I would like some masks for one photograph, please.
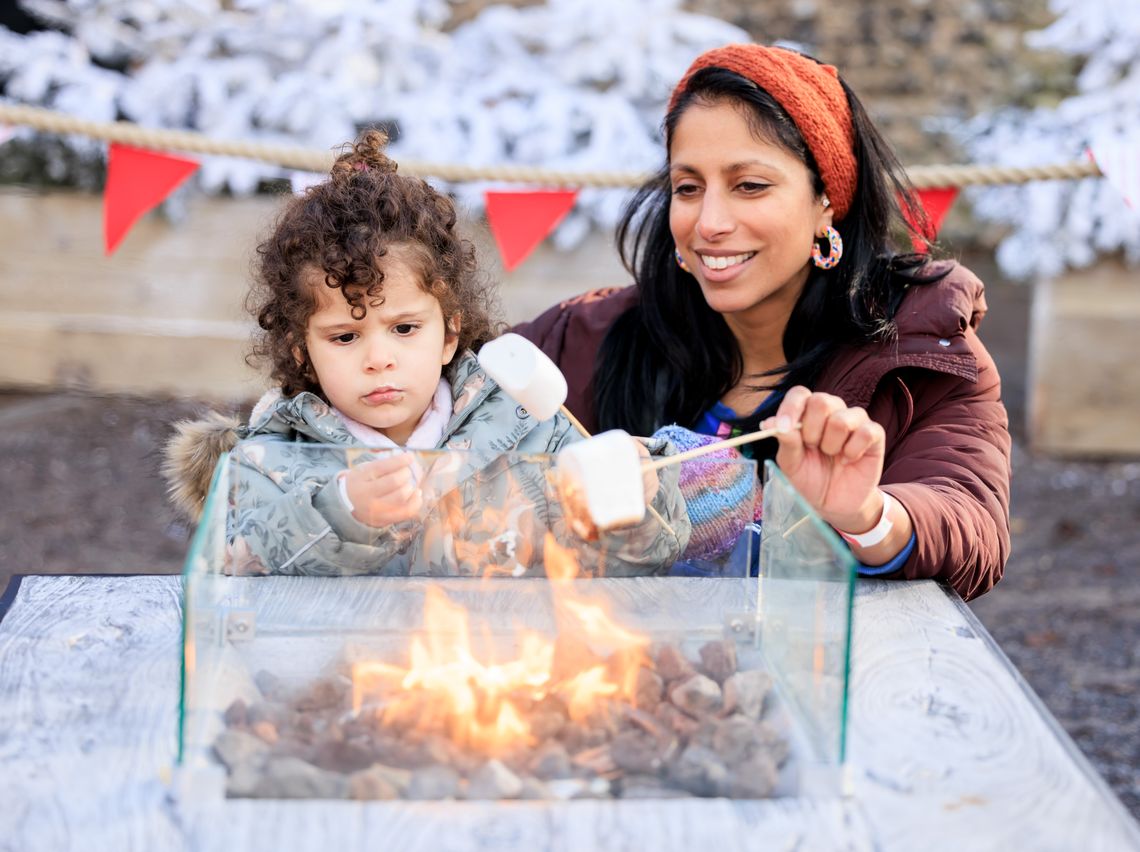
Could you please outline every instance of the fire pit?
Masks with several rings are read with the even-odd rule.
[[[815,796],[835,794],[844,757],[845,706],[853,567],[850,555],[773,468],[767,471],[762,545],[749,510],[723,518],[731,533],[721,552],[673,565],[644,566],[658,575],[633,577],[631,540],[643,530],[578,541],[554,513],[502,505],[503,480],[456,482],[454,454],[422,454],[419,460],[427,501],[412,536],[366,571],[329,562],[325,574],[248,576],[252,553],[241,545],[243,460],[222,460],[185,571],[185,643],[180,744],[181,770],[197,788],[215,787],[229,797],[383,799],[532,799]],[[446,495],[461,487],[494,491],[480,524],[455,516]],[[515,457],[496,476],[518,477],[522,466],[549,479],[550,457]],[[442,571],[423,542],[448,541],[455,563],[441,568],[459,576],[424,576]],[[367,453],[347,451],[346,465],[366,459]]]

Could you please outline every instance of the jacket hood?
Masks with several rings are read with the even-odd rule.
[[[195,521],[200,517],[218,460],[236,445],[241,424],[237,418],[212,412],[204,418],[196,421],[186,420],[174,424],[174,434],[164,446],[161,473],[166,483],[169,498],[179,513]]]
[[[932,284],[915,286],[910,289],[894,319],[900,335],[932,335],[941,338],[964,332],[967,327],[977,329],[987,310],[983,283],[969,270],[951,261],[930,264],[931,271],[946,273],[941,280]]]
[[[956,376],[975,383],[978,376],[977,359],[966,336],[967,329],[976,330],[987,310],[983,284],[972,272],[952,261],[932,263],[932,271],[945,271],[944,277],[932,283],[915,285],[909,288],[895,316],[896,335],[889,343],[875,342],[839,350],[823,372],[817,385],[841,396],[851,405],[866,407],[883,377],[893,370],[904,368],[921,368]]]

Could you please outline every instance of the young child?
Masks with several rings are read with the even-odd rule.
[[[475,277],[474,248],[457,234],[453,203],[422,180],[400,176],[383,151],[385,136],[372,130],[336,160],[328,179],[288,202],[271,235],[259,247],[255,284],[246,303],[261,328],[252,357],[268,363],[279,390],[265,395],[244,427],[216,415],[204,421],[179,424],[163,466],[176,504],[198,515],[216,459],[232,449],[230,563],[232,573],[542,574],[544,532],[550,529],[561,545],[577,550],[584,569],[596,571],[600,552],[608,575],[666,572],[688,542],[689,525],[673,467],[646,485],[646,497],[671,526],[671,532],[648,512],[640,525],[606,534],[590,548],[568,531],[554,485],[538,464],[508,454],[553,453],[580,437],[562,415],[539,423],[484,374],[472,352],[493,336],[490,291]],[[400,448],[461,450],[428,457],[423,466]],[[666,442],[657,440],[650,449],[662,453]]]

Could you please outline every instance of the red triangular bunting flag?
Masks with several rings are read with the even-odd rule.
[[[578,194],[576,190],[552,190],[548,191],[514,192],[499,192],[489,191],[485,192],[486,215],[501,255],[505,269],[509,272],[519,265],[571,210]]]
[[[110,256],[138,219],[165,199],[199,167],[196,161],[113,143],[109,147],[106,185],[104,192],[104,217],[105,253]]]
[[[1095,147],[1087,149],[1087,153],[1110,183],[1123,195],[1126,204],[1134,210],[1140,209],[1140,147],[1135,142],[1122,139],[1097,143]]]
[[[916,190],[916,194],[926,216],[929,232],[922,235],[931,240],[935,239],[948,212],[952,206],[959,192],[959,187],[941,187],[920,190]],[[912,240],[915,251],[924,252],[926,247],[916,235]],[[915,223],[910,222],[911,227],[917,230]]]

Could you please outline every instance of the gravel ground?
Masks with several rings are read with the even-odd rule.
[[[1002,583],[971,606],[1042,700],[1136,817],[1140,818],[1140,652],[1140,540],[1135,533],[1140,516],[1140,462],[1055,461],[1028,454],[1018,428],[1024,407],[1026,289],[990,284],[991,314],[981,331],[1002,370],[1015,436],[1013,516],[1014,549]],[[188,401],[65,394],[0,394],[0,494],[5,495],[0,513],[0,589],[13,573],[177,573],[191,532],[167,507],[157,470],[159,449],[173,421],[206,411],[204,404]]]

